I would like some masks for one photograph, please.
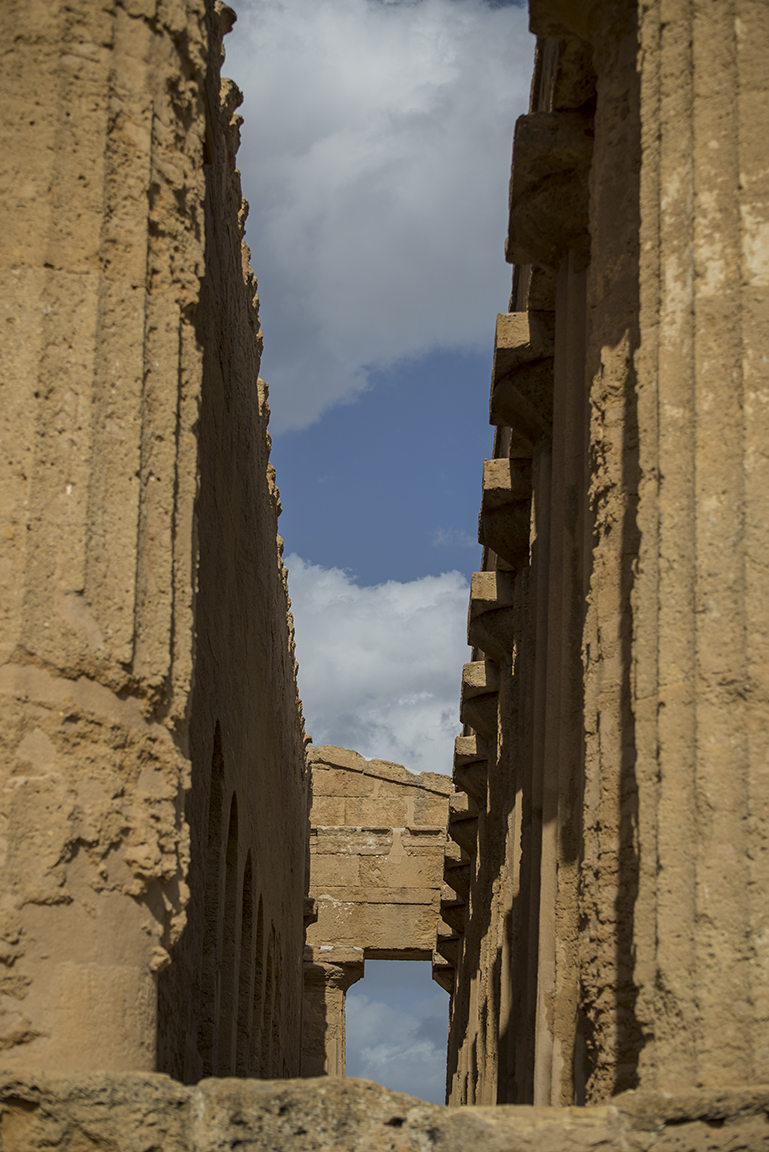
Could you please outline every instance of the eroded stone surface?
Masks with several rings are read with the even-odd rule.
[[[604,1103],[621,1090],[750,1085],[769,1078],[769,962],[766,894],[769,887],[767,733],[769,732],[769,179],[766,134],[759,131],[769,98],[761,60],[769,52],[769,21],[763,0],[721,4],[636,3],[636,0],[530,0],[531,27],[538,36],[530,114],[518,122],[511,181],[509,256],[524,263],[515,269],[509,315],[498,325],[491,414],[497,428],[479,529],[485,574],[504,570],[514,594],[472,607],[470,668],[496,667],[481,696],[466,671],[461,717],[484,740],[486,764],[466,774],[459,748],[454,776],[478,804],[477,853],[446,861],[447,883],[455,873],[468,902],[465,930],[438,945],[457,958],[448,1075],[453,1103]],[[551,420],[547,437],[534,429],[527,394],[539,323],[552,335]],[[532,481],[531,516],[502,503],[497,480],[524,460]]]
[[[44,1147],[67,1152],[224,1152],[246,1147],[257,1152],[466,1152],[471,1147],[488,1152],[584,1152],[600,1148],[608,1152],[731,1152],[741,1149],[758,1152],[769,1147],[769,1089],[758,1087],[749,1091],[693,1092],[683,1095],[629,1093],[600,1108],[510,1107],[453,1109],[431,1104],[365,1081],[330,1077],[298,1081],[208,1080],[188,1089],[163,1076],[146,1074],[52,1079],[4,1076],[0,1078],[0,1149],[4,1152],[35,1152]]]
[[[290,613],[277,529],[279,499],[269,458],[267,387],[258,377],[261,340],[254,280],[243,238],[246,210],[235,165],[239,131],[237,88],[220,77],[223,35],[233,23],[233,11],[215,0],[116,0],[108,3],[10,0],[0,11],[0,31],[8,50],[0,77],[3,228],[0,237],[1,378],[0,534],[0,1067],[71,1070],[167,1069],[189,1080],[207,1072],[299,1073],[302,919],[307,829],[307,785]]]

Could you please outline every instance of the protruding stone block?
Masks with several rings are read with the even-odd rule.
[[[433,953],[432,979],[450,995],[453,996],[456,976],[456,970],[454,966],[450,964],[437,951]]]
[[[459,951],[460,937],[455,933],[449,934],[438,932],[436,946],[436,951],[448,961],[455,969],[458,964],[459,960]]]
[[[514,601],[514,577],[511,573],[502,571],[474,572],[471,579],[471,587],[468,616],[468,624],[484,613],[512,605]],[[509,465],[508,461],[494,461],[485,462],[494,465],[500,464]]]
[[[531,467],[528,461],[513,461],[506,459],[486,460],[484,467],[483,491],[478,534],[480,543],[494,550],[497,555],[516,568],[528,563],[530,530]]]
[[[466,901],[445,882],[442,887],[440,908],[441,912],[441,918],[446,925],[455,932],[461,934],[465,931]]]
[[[499,670],[497,665],[491,661],[485,660],[468,662],[463,667],[462,694],[464,699],[469,699],[492,692],[497,692],[499,688]]]
[[[449,814],[449,836],[467,852],[471,855],[476,851],[477,843],[478,815],[478,807],[474,800],[465,793],[456,793],[450,797]]]
[[[550,437],[552,430],[554,329],[554,313],[546,311],[499,313],[497,321],[490,401],[490,422],[495,425],[506,425],[524,435],[531,444]]]
[[[469,663],[464,665],[460,705],[460,715],[462,722],[471,726],[485,739],[490,741],[495,738],[497,729],[497,697],[499,686],[499,667],[490,660]]]
[[[547,265],[556,269],[567,250],[573,249],[583,261],[589,256],[588,207],[588,178],[593,146],[592,116],[575,111],[546,112],[540,111],[520,117],[516,124],[511,189],[507,259],[514,263]]]
[[[512,608],[514,597],[515,577],[513,573],[501,571],[473,573],[468,614],[468,644],[481,650],[494,660],[499,661],[512,652],[514,640],[514,618]]]
[[[466,900],[469,894],[470,872],[470,855],[455,842],[448,840],[445,847],[444,866],[444,881],[460,896]]]
[[[526,364],[554,356],[554,312],[542,310],[529,310],[524,312],[499,313],[497,317],[493,367],[493,377],[495,381]]]
[[[486,742],[479,736],[460,736],[455,741],[453,778],[456,785],[479,803],[485,805],[487,789],[488,757]]]

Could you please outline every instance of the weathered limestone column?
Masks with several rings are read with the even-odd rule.
[[[763,1083],[769,1078],[769,776],[769,580],[769,363],[769,151],[765,129],[769,99],[766,80],[769,22],[762,0],[710,3],[644,4],[640,12],[642,159],[640,203],[640,277],[641,343],[637,358],[641,481],[638,513],[641,543],[633,602],[639,830],[639,887],[634,929],[638,1015],[646,1036],[638,1067],[643,1087]]]
[[[347,989],[364,976],[363,949],[326,947],[321,955],[321,949],[308,948],[304,966],[303,1046],[302,1061],[302,1077],[313,1077],[325,1075],[345,1076],[345,1010]]]
[[[2,311],[2,547],[0,777],[0,1067],[51,1071],[153,1069],[155,1065],[156,977],[185,921],[187,845],[182,799],[188,776],[186,729],[192,665],[192,614],[199,359],[192,319],[202,259],[203,152],[205,121],[199,83],[206,44],[203,0],[166,5],[8,0],[0,14],[0,34],[13,48],[2,69],[3,228],[0,234],[0,307]]]

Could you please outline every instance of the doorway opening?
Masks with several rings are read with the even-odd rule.
[[[431,1102],[444,1104],[445,1092],[449,995],[431,979],[431,963],[423,961],[372,960],[366,959],[364,978],[349,988],[346,998],[346,1073],[348,1077],[360,1077]]]

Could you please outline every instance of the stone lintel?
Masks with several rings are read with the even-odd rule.
[[[366,959],[377,960],[427,961],[433,957],[431,948],[404,947],[406,948],[366,948],[365,953]]]
[[[364,958],[364,953],[362,948],[343,945],[322,945],[306,945],[304,951],[304,958],[305,964],[327,964],[332,965],[363,964]]]

